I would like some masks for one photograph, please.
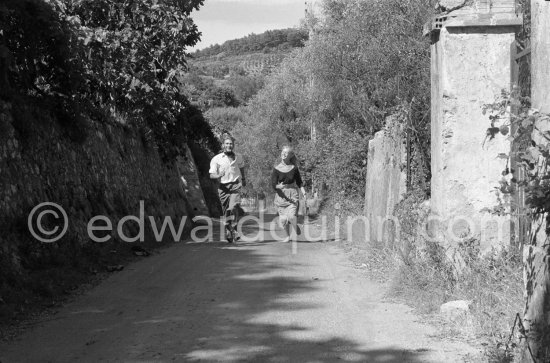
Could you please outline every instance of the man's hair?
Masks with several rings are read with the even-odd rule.
[[[235,140],[232,136],[228,134],[224,134],[221,139],[221,142],[222,144],[225,143],[226,140],[231,140],[234,144]]]

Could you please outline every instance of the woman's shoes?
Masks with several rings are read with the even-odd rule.
[[[290,237],[289,236],[287,237],[281,241],[284,243],[286,243],[290,242]]]
[[[226,239],[228,243],[233,243],[234,239],[234,236],[231,230],[226,229],[225,234]]]

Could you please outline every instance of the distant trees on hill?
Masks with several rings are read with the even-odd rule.
[[[306,31],[298,29],[282,29],[280,30],[270,30],[258,35],[252,34],[242,38],[228,41],[221,45],[216,45],[194,53],[188,63],[188,72],[179,77],[180,88],[189,100],[196,105],[204,112],[212,108],[234,107],[243,106],[264,87],[264,78],[280,65],[284,58],[288,56],[293,49],[303,47],[308,35]]]
[[[232,55],[253,52],[268,52],[300,47],[302,47],[308,38],[308,32],[301,29],[287,28],[289,29],[269,30],[260,34],[251,34],[245,37],[224,42],[222,45],[216,44],[195,52],[191,55],[196,58],[201,58],[214,56],[223,53],[227,55]]]

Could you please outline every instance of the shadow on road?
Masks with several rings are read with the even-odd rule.
[[[64,309],[55,317],[30,331],[15,342],[0,344],[0,360],[7,362],[95,362],[99,361],[144,362],[354,362],[425,362],[427,351],[400,350],[398,342],[388,343],[394,336],[377,336],[377,326],[363,321],[372,300],[354,302],[349,296],[354,291],[344,286],[338,265],[333,262],[323,243],[301,243],[297,254],[293,254],[290,244],[262,241],[234,245],[220,242],[218,234],[216,243],[182,243],[167,249],[163,253],[143,260],[118,273]]]
[[[425,350],[414,351],[397,349],[365,349],[365,340],[358,342],[345,336],[346,326],[329,326],[341,323],[330,319],[316,321],[332,301],[320,301],[324,281],[300,276],[309,261],[292,255],[289,248],[280,243],[272,243],[268,240],[234,247],[217,243],[194,245],[197,255],[208,253],[220,255],[206,262],[203,271],[209,271],[200,278],[204,281],[203,300],[209,304],[202,309],[205,315],[195,317],[198,328],[188,333],[183,356],[186,361],[267,362],[424,362]],[[369,326],[364,326],[366,336],[373,340],[376,332],[369,332]]]

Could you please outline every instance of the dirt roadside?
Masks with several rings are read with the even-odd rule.
[[[232,245],[219,241],[199,243],[179,243],[153,256],[134,263],[60,309],[58,313],[38,323],[15,341],[0,343],[0,361],[4,363],[21,362],[331,362],[463,362],[480,352],[465,343],[445,341],[435,338],[438,328],[422,323],[408,306],[383,301],[384,289],[381,285],[368,280],[349,259],[339,241],[301,241],[297,244],[281,243],[268,233],[260,240],[242,242]],[[247,236],[270,229],[267,224],[247,228]]]

